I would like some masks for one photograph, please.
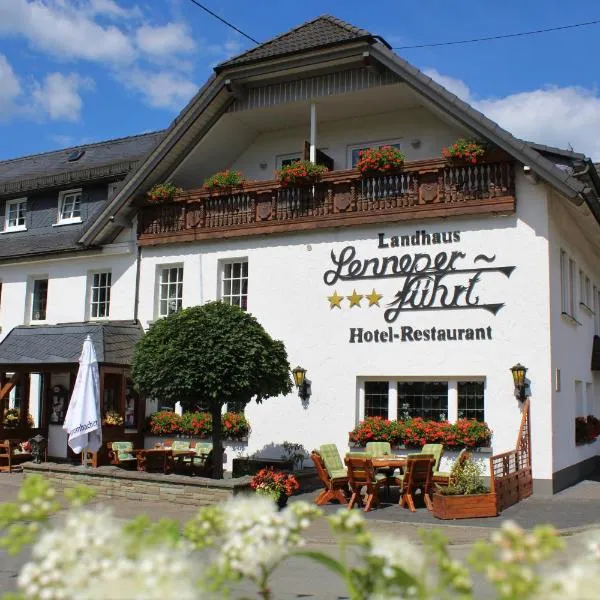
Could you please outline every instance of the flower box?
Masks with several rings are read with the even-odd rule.
[[[437,518],[445,520],[456,519],[494,517],[498,515],[496,493],[490,493],[470,495],[447,495],[436,493],[432,497],[433,511],[433,515]]]

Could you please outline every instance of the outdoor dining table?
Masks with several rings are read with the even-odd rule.
[[[386,456],[374,457],[372,459],[372,463],[374,468],[379,469],[394,469],[398,468],[403,470],[406,465],[407,461],[407,455],[384,455]]]

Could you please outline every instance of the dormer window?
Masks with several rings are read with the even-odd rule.
[[[60,225],[64,224],[81,223],[81,189],[76,190],[68,190],[60,192],[59,196],[58,217],[58,224]]]
[[[4,231],[22,231],[26,230],[26,223],[27,201],[26,197],[7,201],[6,205],[5,226]]]

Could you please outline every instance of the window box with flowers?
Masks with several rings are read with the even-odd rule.
[[[251,488],[255,490],[257,494],[271,498],[282,509],[287,503],[288,497],[292,495],[299,490],[300,485],[295,476],[269,467],[262,470],[252,477],[250,484]]]
[[[283,187],[289,187],[309,185],[319,181],[322,176],[328,172],[328,168],[324,165],[315,164],[307,160],[301,160],[283,166],[282,168],[276,171],[276,178]]]
[[[118,427],[124,425],[124,419],[122,415],[115,411],[107,411],[104,416],[102,423],[104,426],[113,427]]]
[[[442,149],[442,156],[448,160],[451,164],[470,164],[475,165],[482,162],[486,154],[486,150],[482,145],[475,141],[462,138],[457,140],[454,144]]]
[[[171,411],[160,411],[148,416],[148,430],[151,435],[163,437],[176,436],[195,437],[203,439],[210,438],[212,434],[212,418],[209,412],[190,412],[179,415]],[[222,417],[222,435],[225,440],[247,441],[251,429],[248,421],[244,415],[240,413],[227,412]]]
[[[364,175],[384,174],[397,172],[402,169],[405,159],[405,155],[399,150],[391,146],[384,146],[377,148],[370,148],[359,151],[359,159],[355,167]]]
[[[175,195],[182,193],[183,189],[176,186],[170,182],[154,185],[151,190],[147,193],[148,201],[153,203],[168,202],[172,201]]]
[[[226,170],[215,173],[204,181],[203,187],[210,191],[219,192],[230,191],[235,188],[240,188],[244,185],[245,180],[240,171],[230,170]]]

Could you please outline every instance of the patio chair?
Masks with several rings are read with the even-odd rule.
[[[382,485],[388,485],[390,478],[384,474],[376,474],[370,457],[364,457],[346,456],[345,461],[347,469],[350,488],[352,493],[348,508],[353,508],[355,504],[364,505],[364,512],[370,511],[373,506],[378,506],[380,502],[379,495],[379,490]],[[362,488],[366,489],[366,498],[363,502],[362,493]]]
[[[345,505],[349,502],[347,496],[349,491],[348,484],[349,481],[347,476],[332,478],[329,474],[322,458],[318,451],[313,450],[310,457],[314,464],[319,478],[323,484],[324,488],[315,499],[315,504],[320,506],[327,504],[335,499],[341,504]]]
[[[451,477],[451,472],[445,472],[437,470],[436,466],[434,466],[433,477],[433,483],[439,486],[449,486]],[[460,452],[452,468],[457,464],[462,464],[470,456],[470,452],[464,447]]]
[[[433,468],[433,481],[439,483],[447,482],[449,476],[449,472],[443,472],[439,470],[440,465],[444,450],[443,444],[425,444],[421,450],[421,454],[429,455],[433,455],[435,462]]]
[[[416,511],[414,503],[414,495],[415,491],[420,490],[427,508],[430,512],[432,510],[431,493],[433,470],[435,459],[433,455],[418,454],[408,455],[404,475],[398,478],[401,484],[400,489],[400,501],[399,503],[401,507],[408,506],[412,513]]]
[[[388,442],[367,442],[366,447],[366,454],[372,457],[376,457],[388,455],[392,454],[391,448],[391,444]]]
[[[0,472],[8,472],[19,471],[23,469],[18,465],[23,462],[26,462],[32,459],[31,453],[22,449],[22,443],[18,441],[9,440],[5,440],[0,443]]]
[[[109,442],[107,445],[109,460],[110,464],[126,468],[137,467],[137,459],[133,451],[133,443],[126,441],[117,441],[115,442]]]
[[[188,442],[187,450],[195,451],[196,456],[194,457],[183,456],[178,458],[178,463],[182,465],[189,470],[191,470],[193,474],[204,473],[206,463],[208,458],[211,453],[213,447],[211,442]],[[181,448],[177,448],[173,447],[174,452],[183,450]]]
[[[318,453],[322,458],[328,473],[331,478],[347,477],[347,472],[336,445],[334,444],[324,444],[319,447]]]

